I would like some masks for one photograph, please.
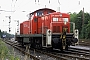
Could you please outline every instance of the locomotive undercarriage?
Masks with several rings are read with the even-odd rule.
[[[35,34],[33,36],[28,35],[27,37],[26,35],[20,35],[20,36],[17,36],[17,39],[19,43],[20,43],[22,46],[29,45],[31,47],[36,49],[49,48],[51,49],[55,48],[55,49],[60,49],[62,52],[63,50],[68,50],[68,47],[72,44],[73,41],[73,34],[71,34],[69,33],[69,34],[66,34],[66,36],[65,39],[63,39],[64,37],[62,39],[61,36],[62,34],[52,34],[52,40],[51,40],[51,45],[48,45],[46,40],[46,35],[43,34],[43,35],[40,34],[40,35],[38,34],[38,35],[36,35],[36,37],[35,37]],[[42,38],[42,36],[44,37]],[[33,37],[34,36],[34,37]],[[42,39],[43,39],[43,40]]]
[[[52,47],[56,49],[60,49],[61,51],[66,50],[68,50],[68,48],[71,44],[72,46],[73,38],[73,34],[66,34],[66,38],[64,35],[61,39],[62,34],[61,36],[61,34],[56,35],[58,34],[54,34],[52,38]]]
[[[31,39],[30,42],[32,48],[41,49],[42,47],[42,41],[40,37],[39,38],[35,38],[35,37]]]

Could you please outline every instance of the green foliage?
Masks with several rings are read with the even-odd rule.
[[[83,21],[83,13],[82,13],[82,10],[79,13],[75,13],[75,12],[70,14],[70,22],[74,22],[75,23],[75,28],[79,30],[79,38],[83,38],[83,39],[90,39],[90,14],[89,13],[84,13],[84,21]],[[71,28],[71,31],[72,31],[72,28]],[[82,24],[84,22],[84,24]],[[73,27],[71,26],[71,27]]]
[[[89,38],[90,40],[90,20],[89,20],[87,25],[86,28],[87,28],[86,31],[87,32],[86,36],[87,40]]]
[[[84,24],[88,24],[88,23],[90,19],[90,14],[88,13],[84,13],[85,17]]]
[[[20,60],[19,57],[15,57],[15,59],[13,60]]]
[[[83,27],[81,31],[81,32],[80,36],[81,34],[80,38],[84,39],[83,38],[85,39],[86,31],[86,25],[81,26]]]
[[[70,13],[70,22],[75,22],[75,21],[77,14],[78,13],[73,12],[75,13]],[[73,32],[73,24],[70,24],[70,28],[71,26],[70,31],[71,32]]]
[[[7,60],[5,59],[12,60],[19,60],[19,58],[17,57],[15,57],[9,53],[10,51],[6,46],[4,42],[0,39],[0,60]]]
[[[5,43],[0,40],[0,58],[4,58],[8,56],[8,51],[9,51],[7,47],[6,48]]]
[[[15,57],[12,55],[10,55],[9,59],[12,60],[20,60],[19,57]]]
[[[73,12],[75,13],[70,13],[70,21],[73,22],[75,21],[77,14],[78,13]]]
[[[9,59],[14,60],[14,56],[10,55]]]
[[[6,38],[12,37],[11,38],[15,36],[12,34],[7,33],[6,31],[1,31],[0,29],[0,37],[2,38],[3,35],[6,35]]]
[[[3,33],[3,31],[2,33],[0,29],[0,38],[1,36]]]

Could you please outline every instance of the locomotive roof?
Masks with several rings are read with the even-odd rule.
[[[48,8],[40,8],[42,9],[34,10],[36,11],[29,13],[32,14],[38,11],[45,10],[50,10],[56,12],[55,10]]]

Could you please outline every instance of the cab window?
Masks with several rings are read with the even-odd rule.
[[[53,22],[57,22],[58,20],[58,18],[57,17],[53,17]]]
[[[43,15],[43,11],[38,11],[37,13],[36,11],[36,16],[40,16]]]

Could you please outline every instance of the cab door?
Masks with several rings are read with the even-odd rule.
[[[54,19],[53,17],[52,26],[53,33],[60,33],[60,23],[58,22],[58,18],[55,17]]]
[[[37,34],[38,34],[38,18],[36,16],[34,19],[34,28],[33,26],[34,30],[34,33]]]

